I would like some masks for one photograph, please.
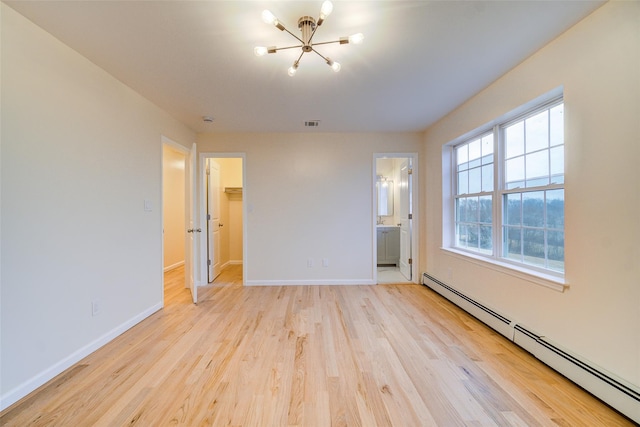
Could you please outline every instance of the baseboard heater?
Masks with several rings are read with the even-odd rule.
[[[592,365],[540,335],[502,314],[473,299],[427,273],[423,273],[422,283],[452,302],[532,354],[538,359],[588,391],[634,421],[640,424],[640,390],[598,367]]]

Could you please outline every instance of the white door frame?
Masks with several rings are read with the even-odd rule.
[[[245,285],[249,261],[247,257],[247,231],[249,196],[247,185],[246,153],[242,152],[201,152],[199,156],[198,171],[199,181],[199,218],[206,218],[207,200],[206,192],[207,190],[206,183],[207,179],[206,170],[206,163],[209,158],[242,158],[242,172],[243,186],[242,203],[243,217],[242,221],[243,239],[243,265],[242,284]],[[199,280],[199,283],[206,283],[208,275],[207,254],[206,239],[201,239],[199,259],[200,261],[200,276],[205,281]],[[207,229],[205,224],[203,229]]]
[[[373,156],[372,178],[371,185],[373,197],[372,198],[372,238],[373,244],[372,253],[373,279],[376,284],[378,282],[377,273],[377,205],[376,201],[377,159],[392,158],[410,158],[412,165],[412,184],[411,195],[412,199],[411,208],[412,212],[411,233],[411,256],[412,260],[411,271],[412,283],[418,283],[419,277],[418,267],[419,253],[419,226],[420,222],[419,205],[419,175],[418,152],[393,152],[391,153],[374,153]]]
[[[184,230],[186,231],[189,225],[188,220],[189,202],[195,193],[189,178],[189,157],[192,151],[180,144],[162,135],[161,136],[161,160],[160,164],[161,172],[161,183],[160,206],[159,206],[161,217],[161,271],[163,272],[160,290],[162,305],[164,308],[164,170],[163,172],[164,164],[163,146],[166,145],[185,155],[185,219]],[[185,277],[188,275],[186,258],[187,256],[187,246],[190,244],[188,235],[185,233],[184,241],[185,247]],[[189,284],[185,278],[185,287],[189,288]],[[195,302],[198,298],[192,294]],[[196,259],[194,253],[194,261]],[[195,283],[194,288],[195,291]]]

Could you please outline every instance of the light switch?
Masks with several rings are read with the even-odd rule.
[[[149,212],[153,211],[152,210],[152,202],[149,200],[144,200],[144,211]]]

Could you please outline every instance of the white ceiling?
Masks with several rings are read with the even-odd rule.
[[[268,8],[295,34],[299,34],[297,19],[304,15],[318,16],[322,1],[48,1],[5,1],[12,7],[197,132],[295,132],[299,131],[358,132],[421,131],[455,108],[600,6],[602,1],[335,1],[334,10],[314,36],[314,42],[332,40],[358,32],[365,33],[363,45],[318,45],[317,50],[342,64],[342,70],[336,74],[315,54],[305,54],[295,77],[288,77],[287,70],[300,51],[287,50],[262,57],[253,55],[253,46],[289,46],[296,43],[291,36],[262,21],[261,12]],[[313,129],[303,127],[306,120],[321,120],[320,127]],[[214,123],[204,123],[201,118],[206,115],[214,116]]]

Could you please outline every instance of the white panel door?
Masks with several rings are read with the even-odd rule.
[[[407,280],[412,280],[412,266],[411,261],[412,255],[411,246],[412,248],[411,235],[412,216],[411,183],[411,164],[410,159],[404,159],[400,166],[400,241],[400,259],[399,263],[401,272]]]
[[[197,201],[196,194],[196,169],[197,155],[196,144],[194,143],[188,157],[186,164],[186,188],[185,197],[188,226],[187,230],[185,260],[185,282],[191,291],[193,302],[197,304],[197,296],[195,254],[197,254],[197,240],[198,232],[195,226],[195,216],[197,209],[196,205]]]
[[[207,199],[208,213],[207,217],[208,253],[208,281],[212,282],[220,273],[220,229],[223,225],[220,221],[220,195],[221,191],[220,180],[220,165],[212,159],[208,159],[208,184]]]

